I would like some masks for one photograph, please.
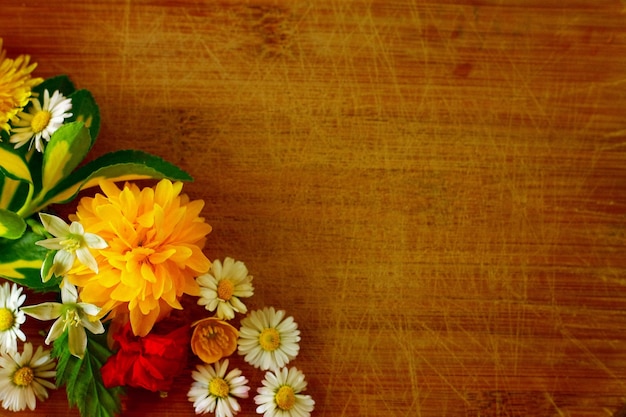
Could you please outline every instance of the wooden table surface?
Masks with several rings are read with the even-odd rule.
[[[0,35],[10,56],[27,52],[38,63],[37,76],[69,74],[77,86],[91,90],[101,107],[102,127],[93,155],[127,147],[156,153],[190,172],[196,181],[185,186],[191,197],[207,200],[204,214],[213,228],[206,251],[211,260],[230,256],[245,262],[255,279],[256,292],[250,307],[275,306],[294,316],[302,331],[301,353],[293,363],[306,374],[316,406],[313,416],[624,416],[619,410],[626,402],[626,8],[625,0],[248,0],[4,1],[0,15]],[[132,390],[124,416],[194,416],[185,395],[192,378],[182,374],[168,398]],[[64,392],[59,390],[27,416],[69,416]],[[257,387],[263,374],[250,371],[251,386]],[[248,399],[241,415],[254,415],[254,404]]]

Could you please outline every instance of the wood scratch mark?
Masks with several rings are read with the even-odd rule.
[[[197,39],[204,51],[210,59],[217,67],[221,75],[224,79],[228,79],[228,71],[223,65],[220,59],[215,53],[208,42],[204,40],[202,36],[195,36],[196,40]],[[195,25],[192,24],[191,27],[193,32],[196,33]]]
[[[555,402],[553,398],[550,394],[546,392],[545,395],[545,397],[547,400],[558,414],[558,415],[562,417],[566,417],[567,416],[560,408]]]
[[[130,48],[130,37],[131,33],[130,28],[130,21],[132,4],[132,0],[126,0],[123,8],[122,19],[122,32],[123,38],[122,42],[121,63],[121,72],[120,77],[122,80],[126,80],[128,75],[128,59]],[[124,95],[125,93],[123,89],[120,89],[120,95],[119,99],[121,103],[125,99]],[[130,85],[134,85],[131,82]]]
[[[622,389],[626,388],[626,383],[623,382],[621,378],[620,378],[594,353],[580,340],[572,335],[570,331],[565,327],[562,323],[559,327],[559,329],[563,335],[589,357],[594,363],[597,367],[603,371],[619,384],[622,388]]]
[[[613,414],[613,417],[626,417],[626,405],[625,405],[622,407]]]

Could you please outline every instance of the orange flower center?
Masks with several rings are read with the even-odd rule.
[[[35,115],[31,121],[31,127],[34,133],[39,133],[43,131],[47,127],[49,123],[51,118],[51,112],[44,110],[39,112]]]
[[[192,351],[206,363],[213,363],[225,356],[231,355],[237,349],[237,341],[238,331],[231,325],[215,318],[208,318],[202,320],[195,324],[195,328],[192,335],[191,342]]]
[[[262,349],[266,351],[273,351],[277,349],[281,344],[281,340],[279,332],[274,328],[265,328],[261,333],[259,337],[259,343]]]
[[[280,387],[275,396],[275,401],[278,407],[283,411],[287,411],[293,408],[295,404],[296,400],[294,391],[292,387],[285,385]]]
[[[221,398],[226,398],[229,394],[230,388],[227,382],[223,378],[217,377],[211,380],[209,384],[209,391],[213,396]]]
[[[234,284],[228,279],[223,279],[218,282],[217,290],[218,298],[219,298],[225,301],[229,301],[232,297],[234,292]]]
[[[34,374],[33,370],[29,367],[22,367],[15,372],[13,376],[13,380],[14,384],[18,386],[23,387],[30,385],[34,378]]]
[[[0,308],[0,332],[3,332],[8,330],[12,328],[14,324],[15,320],[14,314],[13,313],[10,309],[6,308]]]
[[[229,345],[229,341],[228,337],[225,333],[224,329],[215,326],[208,326],[200,330],[200,334],[205,340],[205,348],[213,353],[218,353],[225,349]]]

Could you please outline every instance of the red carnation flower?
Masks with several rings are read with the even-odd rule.
[[[108,388],[116,386],[127,386],[144,388],[151,391],[167,391],[171,388],[174,377],[182,371],[186,363],[190,336],[190,326],[184,326],[164,335],[150,333],[144,337],[134,336],[131,326],[129,322],[113,337],[120,345],[119,350],[107,360],[100,370],[104,384]]]

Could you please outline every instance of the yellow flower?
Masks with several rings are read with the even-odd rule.
[[[178,299],[184,294],[199,295],[199,288],[194,278],[208,271],[211,264],[202,251],[206,238],[212,227],[199,215],[205,203],[201,200],[190,201],[186,194],[181,194],[182,183],[162,180],[154,187],[140,188],[136,185],[127,183],[121,190],[111,181],[101,181],[100,186],[104,194],[81,198],[77,211],[70,219],[81,223],[86,231],[100,235],[110,246],[93,252],[99,267],[97,273],[84,266],[79,265],[70,270],[67,277],[70,282],[81,288],[80,296],[82,301],[102,307],[101,317],[110,312],[110,317],[122,323],[129,319],[134,335],[144,336],[151,330],[154,324],[170,313],[172,309],[182,309]]]
[[[31,78],[31,73],[36,67],[35,63],[29,65],[30,57],[27,55],[20,55],[15,60],[6,58],[6,52],[2,47],[2,40],[0,37],[0,131],[4,130],[8,132],[10,129],[9,122],[13,120],[19,111],[21,111],[28,103],[31,96],[31,89],[35,86],[43,81],[41,78]]]
[[[214,317],[210,317],[199,321],[193,324],[194,328],[191,340],[192,352],[204,362],[210,364],[230,355],[237,349],[238,330],[226,322]]]

